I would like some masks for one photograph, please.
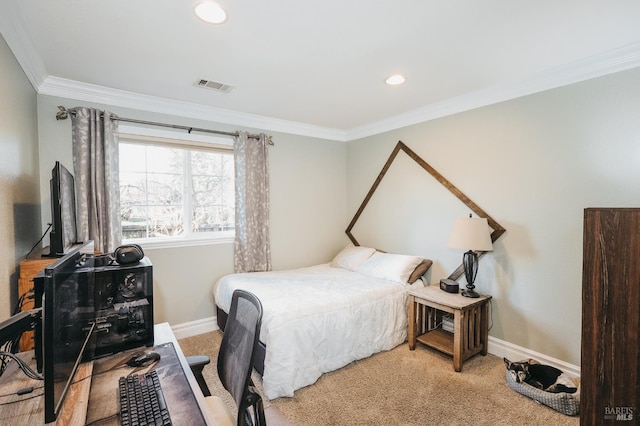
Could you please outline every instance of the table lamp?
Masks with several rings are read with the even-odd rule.
[[[486,218],[473,218],[470,213],[469,218],[456,218],[453,224],[452,231],[448,243],[448,247],[467,250],[463,255],[463,264],[464,272],[467,283],[467,289],[462,291],[462,296],[476,298],[480,296],[474,289],[474,283],[478,267],[478,256],[477,251],[492,251],[493,249],[488,222]]]

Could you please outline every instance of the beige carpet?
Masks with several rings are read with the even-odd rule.
[[[294,426],[341,425],[454,425],[579,425],[579,418],[566,416],[533,401],[511,390],[506,383],[504,365],[501,359],[491,355],[474,357],[464,363],[462,372],[454,373],[451,358],[420,345],[413,352],[404,344],[390,351],[376,354],[366,359],[355,362],[339,370],[325,374],[314,384],[296,391],[294,397],[266,401],[266,406],[276,407]],[[178,341],[186,355],[206,354],[212,358],[212,364],[205,368],[205,377],[212,393],[226,397],[225,401],[233,408],[233,403],[221,386],[217,378],[215,360],[222,334],[218,331],[182,339]]]

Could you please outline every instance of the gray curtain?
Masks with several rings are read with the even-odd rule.
[[[268,137],[261,133],[259,139],[249,138],[247,132],[240,132],[239,136],[235,138],[234,145],[236,191],[235,202],[236,206],[235,225],[234,268],[236,272],[246,272],[267,271],[271,270],[271,259],[269,235],[269,179],[268,156]]]
[[[94,109],[82,107],[72,109],[72,134],[76,196],[78,231],[80,241],[93,240],[96,252],[105,253],[113,252],[121,243],[121,232],[119,191],[117,122],[111,119],[112,114]]]

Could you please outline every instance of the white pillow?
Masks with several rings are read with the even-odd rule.
[[[423,261],[422,257],[376,252],[357,268],[356,272],[362,273],[372,277],[379,278],[406,284],[415,268]]]
[[[375,253],[375,249],[366,247],[356,246],[350,244],[344,248],[341,252],[336,255],[330,264],[331,267],[343,268],[352,271],[354,270]]]

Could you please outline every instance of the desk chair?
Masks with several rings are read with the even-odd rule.
[[[239,290],[235,290],[232,296],[232,301],[219,352],[217,366],[218,375],[223,386],[232,396],[238,409],[237,416],[237,426],[262,426],[266,425],[262,400],[251,379],[256,349],[258,345],[262,314],[262,305],[258,298],[250,292]],[[189,363],[205,396],[211,395],[202,375],[202,370],[209,362],[208,357],[190,357]]]

